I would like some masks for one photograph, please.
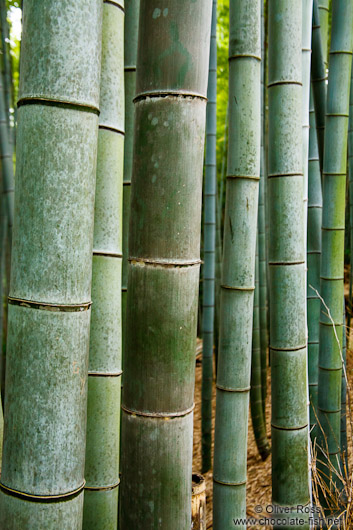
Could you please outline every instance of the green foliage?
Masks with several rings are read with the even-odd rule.
[[[218,7],[217,34],[217,175],[219,180],[221,176],[222,161],[224,154],[224,139],[226,119],[228,98],[228,56],[229,34],[229,0],[218,0]]]

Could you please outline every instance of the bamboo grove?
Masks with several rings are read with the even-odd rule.
[[[353,0],[0,0],[0,530],[228,530],[267,526],[275,528],[352,528],[352,404],[353,218]],[[260,492],[264,480],[267,488],[260,500],[252,491]]]

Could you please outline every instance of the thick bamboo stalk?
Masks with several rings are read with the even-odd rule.
[[[101,26],[102,4],[100,0],[80,0],[75,2],[27,0],[24,6],[17,153],[15,221],[13,234],[12,265],[9,304],[3,461],[0,489],[0,527],[10,530],[46,528],[50,530],[61,528],[80,530],[82,523],[85,449],[87,373],[90,313],[92,250],[101,49]]]
[[[125,131],[124,154],[123,196],[123,251],[122,274],[122,345],[124,350],[124,340],[126,311],[127,293],[128,269],[128,240],[131,194],[131,184],[133,160],[134,105],[133,100],[135,96],[136,88],[136,70],[139,18],[140,0],[125,0],[124,53],[125,89]]]
[[[261,351],[260,333],[259,292],[260,288],[259,277],[259,260],[258,253],[256,253],[255,284],[253,316],[252,349],[251,374],[251,380],[250,399],[252,423],[255,438],[258,450],[262,460],[266,460],[270,453],[270,449],[266,432],[266,425],[264,419],[262,391],[262,380]]]
[[[325,457],[331,461],[333,468],[337,468],[339,464],[340,438],[342,360],[341,356],[343,332],[343,321],[342,302],[344,294],[344,247],[347,146],[350,86],[353,42],[353,3],[348,0],[335,0],[332,7],[332,26],[330,56],[330,68],[328,82],[324,158],[323,201],[321,277],[320,293],[330,312],[322,304],[320,320],[319,373],[318,384],[318,419],[320,426],[318,433],[318,442],[324,454],[321,459],[325,461]],[[322,473],[327,486],[331,489],[338,480],[332,468],[328,470],[326,461]]]
[[[259,0],[230,0],[229,73],[229,134],[223,257],[221,302],[220,313],[221,317],[217,385],[214,472],[214,495],[213,526],[215,530],[235,529],[233,518],[246,517],[246,467],[251,357],[254,285],[255,279],[255,254],[259,180],[260,176],[261,110],[261,5]]]
[[[122,530],[136,529],[151,530],[158,527],[168,530],[188,529],[191,524],[191,489],[193,401],[200,249],[202,175],[212,2],[203,0],[142,0],[140,4],[140,18],[135,107],[134,153],[129,241],[129,268],[124,361],[124,384],[122,404],[122,468],[120,514],[120,526]]]
[[[216,163],[217,103],[217,43],[216,39],[217,27],[217,0],[213,0],[209,68],[208,89],[207,94],[208,100],[206,114],[206,145],[205,168],[204,191],[203,195],[204,201],[204,254],[203,277],[203,314],[202,328],[203,342],[202,365],[202,473],[207,472],[211,467],[212,417],[213,354],[214,334],[215,286],[215,254],[216,232],[216,194],[217,190]]]
[[[324,148],[325,124],[326,108],[327,86],[327,76],[323,48],[318,5],[318,0],[314,0],[313,5],[312,38],[312,52],[311,75],[314,101],[319,154],[321,171],[323,170]]]
[[[263,414],[265,419],[265,410],[267,391],[267,354],[269,338],[268,333],[267,310],[267,268],[266,247],[265,218],[265,174],[266,174],[264,145],[265,125],[265,100],[266,96],[265,89],[265,34],[264,5],[262,2],[261,13],[261,29],[262,33],[261,38],[261,55],[262,59],[261,68],[261,146],[260,172],[259,193],[258,218],[259,276],[259,290],[260,332],[261,358],[261,386]]]
[[[352,66],[350,93],[349,116],[348,143],[348,165],[349,187],[349,203],[350,225],[350,276],[349,293],[347,322],[348,330],[348,348],[350,344],[350,328],[353,309],[352,295],[353,283],[353,68]]]
[[[304,220],[303,201],[302,80],[302,3],[295,0],[269,0],[269,76],[268,81],[269,103],[269,146],[268,179],[270,234],[269,253],[271,321],[270,339],[272,383],[272,503],[281,506],[286,506],[296,512],[296,505],[309,505],[308,456],[307,368],[306,355],[306,319]]]
[[[310,106],[309,160],[308,181],[308,222],[307,245],[307,305],[308,327],[308,363],[309,385],[310,417],[310,430],[312,443],[317,437],[317,423],[318,375],[319,337],[320,304],[321,304],[318,293],[320,292],[320,271],[321,247],[322,203],[322,195],[321,178],[314,107],[312,93],[311,91]]]
[[[124,4],[122,0],[103,2],[102,57],[97,166],[93,251],[92,288],[92,308],[88,381],[88,407],[85,476],[86,482],[84,504],[83,530],[116,530],[118,511],[120,416],[121,370],[121,282],[122,248],[122,211],[124,131]]]

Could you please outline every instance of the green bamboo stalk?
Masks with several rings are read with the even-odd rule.
[[[260,331],[261,357],[261,382],[262,404],[264,419],[266,415],[265,411],[267,391],[267,352],[269,340],[268,332],[267,311],[267,270],[265,220],[265,175],[266,171],[265,164],[264,140],[265,130],[265,100],[266,96],[265,87],[265,37],[264,5],[262,2],[261,7],[262,23],[261,28],[262,32],[261,41],[261,54],[262,58],[261,69],[261,121],[262,125],[261,132],[261,148],[260,171],[258,218],[258,235],[259,257],[259,277]]]
[[[341,420],[340,424],[341,433],[340,431],[341,441],[341,460],[343,460],[345,468],[342,469],[348,473],[348,456],[347,433],[347,332],[344,326],[343,337],[342,353],[344,368],[342,371],[341,398]],[[343,321],[345,327],[346,321],[346,317],[345,300],[344,302]]]
[[[12,232],[14,216],[14,174],[12,152],[9,140],[9,131],[6,118],[6,109],[2,75],[0,75],[0,159],[2,171],[2,188],[6,198],[7,209],[8,227],[9,227],[8,234],[11,249],[12,237]]]
[[[271,325],[270,337],[272,385],[272,504],[289,507],[295,515],[298,505],[308,505],[310,500],[308,474],[308,421],[307,398],[305,258],[303,193],[302,86],[302,3],[295,0],[269,0],[269,75],[268,82],[269,104],[269,133],[268,180],[270,233],[269,250]],[[309,528],[308,522],[299,528]]]
[[[353,281],[353,68],[352,66],[350,93],[349,118],[348,143],[348,160],[349,192],[350,229],[350,274],[349,293],[347,322],[348,332],[348,348],[350,343],[350,328],[353,309],[352,295]]]
[[[320,426],[318,433],[318,442],[324,454],[331,462],[334,469],[339,466],[340,437],[342,360],[341,356],[343,332],[343,320],[342,303],[344,292],[344,251],[345,207],[349,97],[353,42],[353,2],[346,0],[336,0],[332,6],[332,26],[330,56],[330,68],[328,82],[324,160],[323,201],[322,234],[321,285],[320,293],[331,314],[322,304],[321,308],[320,329],[318,395],[318,419]],[[328,471],[327,462],[322,470],[323,478],[330,489],[339,480],[331,467]]]
[[[12,80],[10,60],[10,51],[8,42],[9,40],[9,31],[7,19],[7,13],[6,0],[0,0],[0,17],[1,39],[2,57],[4,76],[4,92],[5,100],[6,116],[6,120],[10,137],[12,141],[12,128],[10,124],[10,109],[12,106]]]
[[[133,171],[129,241],[129,266],[124,363],[124,384],[122,402],[122,424],[120,524],[121,529],[151,530],[159,527],[166,530],[191,528],[191,496],[193,400],[200,252],[201,204],[207,86],[212,5],[211,0],[141,0],[136,88]]]
[[[79,530],[82,526],[86,417],[87,374],[89,337],[93,228],[101,51],[102,0],[48,1],[27,0],[24,5],[17,152],[15,221],[13,236],[11,281],[9,302],[4,439],[0,495],[0,528],[35,530],[39,528]]]
[[[259,257],[256,251],[255,274],[255,289],[254,296],[253,319],[252,344],[251,379],[250,400],[252,423],[256,444],[262,460],[266,460],[270,453],[270,448],[266,432],[266,425],[264,419],[262,389],[262,377],[261,354],[260,329],[259,294],[260,289],[259,276]],[[258,243],[256,249],[258,251]]]
[[[215,260],[216,226],[216,194],[217,190],[216,157],[217,107],[217,0],[213,0],[209,68],[208,89],[207,94],[208,100],[206,114],[206,146],[204,192],[204,253],[203,276],[203,314],[202,328],[203,342],[202,365],[202,473],[207,472],[211,467],[212,417],[213,354],[214,332],[215,286]]]
[[[102,57],[96,188],[92,275],[92,312],[90,332],[90,346],[88,380],[88,407],[85,476],[86,481],[84,501],[83,530],[116,530],[118,513],[119,477],[120,405],[121,381],[121,282],[122,256],[122,203],[123,181],[124,127],[124,2],[120,0],[103,2]]]
[[[140,0],[125,0],[124,53],[125,89],[125,131],[124,154],[123,198],[123,251],[122,274],[122,345],[124,351],[124,340],[126,313],[128,270],[128,241],[131,195],[131,184],[133,160],[133,139],[134,117],[134,107],[133,100],[135,96],[136,88],[136,70],[138,35],[138,31]]]
[[[321,30],[322,46],[323,51],[324,55],[324,61],[327,70],[328,62],[328,44],[329,22],[329,4],[330,0],[318,0],[319,17]]]
[[[320,306],[320,300],[318,295],[320,288],[321,233],[322,217],[322,193],[320,168],[315,116],[312,91],[311,90],[310,105],[309,161],[308,168],[308,221],[307,244],[307,304],[308,326],[308,363],[309,385],[310,419],[310,430],[312,443],[317,437],[317,420],[318,378],[319,334]]]
[[[1,194],[0,213],[0,388],[2,405],[4,410],[5,390],[5,380],[6,358],[6,351],[4,347],[4,338],[3,334],[4,330],[4,304],[6,296],[6,291],[4,288],[6,273],[7,236],[8,232],[6,209],[6,199],[4,193]]]
[[[325,64],[325,58],[323,50],[318,4],[318,0],[314,0],[313,5],[312,41],[312,52],[311,75],[314,101],[318,144],[321,172],[323,171],[324,149],[325,123],[327,91],[327,76]]]
[[[260,170],[261,116],[261,0],[230,0],[229,73],[229,134],[222,278],[220,333],[217,384],[216,421],[215,436],[213,529],[218,530],[235,529],[233,518],[246,517],[246,467],[251,358],[256,235]],[[235,528],[244,528],[244,524]]]

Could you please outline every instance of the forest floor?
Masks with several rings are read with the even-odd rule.
[[[258,518],[259,514],[255,512],[255,507],[262,506],[263,510],[259,517],[266,516],[266,506],[271,505],[271,454],[264,463],[258,453],[253,433],[249,409],[248,442],[248,466],[247,489],[247,516]],[[201,398],[202,364],[201,355],[197,355],[196,365],[195,394],[194,431],[193,472],[201,473]],[[353,318],[352,319],[350,334],[349,349],[347,349],[347,373],[348,383],[351,389],[350,394],[351,401],[353,401]],[[206,480],[207,510],[207,530],[212,529],[212,490],[213,486],[212,473],[212,469],[204,475]],[[266,418],[267,436],[271,444],[271,395],[270,368],[268,368],[266,410]],[[353,464],[353,453],[352,448],[353,436],[352,432],[353,424],[353,409],[350,416],[347,409],[347,433],[349,453],[349,468],[352,474]],[[213,385],[213,433],[214,428],[216,397],[215,379]],[[264,528],[263,526],[252,526],[248,529],[255,529]],[[345,289],[345,295],[348,296],[348,286],[346,282]],[[201,343],[197,345],[201,350]],[[348,395],[346,400],[349,402]]]

